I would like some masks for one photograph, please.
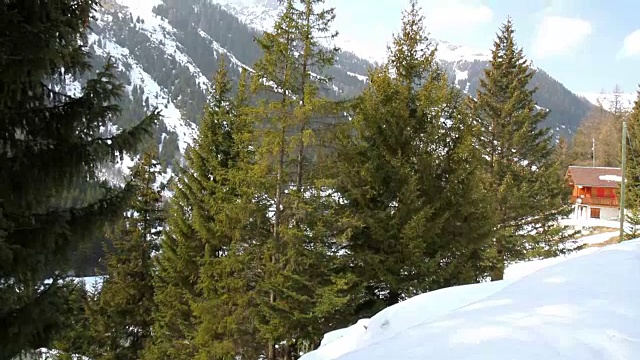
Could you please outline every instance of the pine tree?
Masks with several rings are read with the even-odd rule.
[[[234,345],[238,335],[234,329],[242,326],[241,318],[246,310],[242,301],[234,296],[249,290],[235,273],[241,263],[236,262],[240,256],[232,250],[234,233],[223,226],[244,226],[245,224],[228,220],[236,215],[230,209],[236,202],[238,195],[231,181],[230,171],[241,161],[245,161],[246,157],[236,144],[234,134],[236,130],[241,131],[242,124],[236,122],[238,110],[246,99],[243,85],[235,99],[230,98],[231,85],[227,77],[226,67],[222,58],[199,131],[199,136],[185,154],[185,167],[180,169],[173,188],[174,194],[171,200],[167,231],[161,245],[161,252],[157,259],[159,267],[156,285],[157,310],[154,327],[155,339],[151,350],[148,354],[150,358],[190,359],[196,358],[232,358],[238,349]]]
[[[445,73],[435,61],[436,49],[426,34],[417,1],[411,1],[409,9],[404,12],[401,32],[395,35],[389,54],[389,62],[369,72],[370,84],[354,106],[353,128],[340,144],[337,156],[341,163],[338,189],[347,203],[347,213],[354,225],[345,241],[358,280],[362,285],[355,313],[359,316],[369,316],[410,296],[443,287],[476,282],[486,274],[484,256],[492,231],[492,224],[486,194],[481,185],[478,153],[472,144],[474,129],[464,96],[449,84]]]
[[[85,31],[91,11],[99,4],[97,0],[62,0],[51,2],[28,0],[11,0],[0,3],[0,86],[0,214],[0,304],[0,358],[11,358],[23,351],[46,346],[65,325],[71,288],[61,280],[68,271],[68,250],[101,232],[104,225],[116,220],[122,213],[133,191],[131,185],[120,190],[104,183],[101,199],[71,207],[57,206],[60,195],[81,180],[99,183],[98,170],[127,152],[136,151],[137,145],[152,133],[150,129],[159,116],[154,112],[137,125],[112,136],[100,136],[98,132],[118,115],[120,109],[112,102],[123,94],[123,85],[117,82],[111,61],[85,84],[81,96],[73,97],[58,92],[51,84],[64,82],[67,75],[77,80],[90,69],[87,59]],[[44,282],[51,274],[55,274],[50,282]]]
[[[624,175],[626,179],[625,207],[626,213],[626,220],[630,225],[630,231],[627,231],[627,238],[634,239],[639,236],[640,218],[640,90],[637,90],[637,97],[632,110],[627,120],[627,141],[626,139],[627,153],[626,172]]]
[[[259,103],[252,112],[260,130],[256,132],[256,163],[254,170],[256,195],[273,207],[272,235],[257,245],[265,259],[260,266],[263,276],[258,283],[258,328],[267,349],[266,359],[295,358],[301,347],[317,345],[323,333],[336,324],[338,306],[346,301],[345,280],[335,273],[336,258],[334,254],[336,243],[332,227],[337,223],[331,210],[333,200],[323,189],[327,179],[318,171],[324,152],[318,145],[326,136],[326,129],[323,125],[338,106],[319,96],[322,85],[330,80],[323,75],[324,69],[333,63],[337,49],[321,47],[320,41],[328,42],[336,36],[329,28],[334,18],[333,9],[319,10],[324,1],[315,0],[293,1],[284,1],[284,11],[271,32],[266,32],[258,42],[264,54],[254,67],[253,86],[254,93],[266,93],[269,99]]]
[[[569,166],[573,165],[574,159],[571,149],[571,145],[570,140],[563,136],[560,136],[557,142],[554,147],[554,156],[555,160],[558,164],[560,176],[565,177],[566,173]]]
[[[107,273],[91,319],[92,333],[97,336],[92,347],[93,353],[90,358],[99,359],[140,359],[151,338],[154,287],[153,282],[154,265],[151,256],[158,251],[158,242],[164,222],[164,216],[162,206],[162,184],[158,184],[160,173],[160,166],[154,149],[143,153],[142,159],[134,166],[132,173],[132,182],[136,189],[136,196],[125,216],[112,235],[112,248],[105,249],[107,264]]]
[[[568,190],[560,176],[559,163],[554,159],[550,131],[541,125],[548,112],[537,108],[533,96],[536,90],[527,88],[534,73],[528,64],[521,49],[515,44],[513,24],[510,17],[501,28],[492,51],[492,59],[478,90],[474,106],[481,130],[476,141],[482,152],[489,181],[488,185],[493,197],[493,212],[498,218],[497,232],[494,245],[496,260],[491,276],[493,281],[502,279],[506,263],[535,256],[556,254],[561,249],[560,245],[569,238],[557,224],[557,217],[569,215]]]

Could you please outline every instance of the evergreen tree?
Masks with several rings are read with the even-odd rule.
[[[326,130],[323,124],[338,106],[319,96],[321,86],[330,80],[323,73],[325,68],[333,63],[337,49],[321,47],[320,41],[330,41],[336,35],[329,30],[334,17],[333,9],[318,10],[324,2],[319,0],[288,1],[284,1],[284,11],[271,32],[266,32],[258,42],[265,55],[254,65],[253,89],[256,94],[266,94],[268,100],[262,101],[251,111],[259,129],[256,133],[256,163],[253,172],[255,194],[272,208],[272,234],[257,245],[264,257],[259,267],[262,274],[257,287],[258,323],[260,338],[267,346],[267,360],[296,357],[302,346],[316,347],[323,333],[335,326],[339,305],[347,301],[343,275],[336,274],[336,241],[333,230],[336,220],[330,209],[334,206],[332,198],[323,190],[327,179],[318,171],[324,152],[317,144],[325,138]],[[282,344],[276,353],[276,344]]]
[[[593,166],[616,167],[620,166],[621,155],[620,146],[621,142],[622,122],[627,113],[622,107],[622,103],[620,89],[616,86],[610,106],[609,105],[606,109],[598,98],[599,105],[594,109],[582,121],[572,142],[571,156],[575,159],[575,165]]]
[[[10,0],[0,3],[0,124],[0,261],[0,358],[6,359],[28,350],[46,346],[66,324],[70,296],[75,285],[66,283],[61,280],[67,272],[69,250],[102,231],[103,225],[116,220],[122,213],[133,191],[131,186],[120,189],[104,184],[101,199],[70,207],[58,206],[60,195],[81,180],[99,182],[98,170],[126,152],[135,151],[138,144],[151,133],[150,129],[159,116],[155,112],[133,127],[109,137],[100,137],[98,132],[118,115],[120,109],[111,103],[123,94],[123,86],[117,82],[113,73],[113,64],[109,63],[85,84],[80,96],[74,97],[58,92],[51,84],[64,82],[67,76],[77,79],[89,70],[85,33],[91,11],[99,4],[97,0],[61,0],[50,2],[31,0]],[[50,282],[44,282],[51,274],[55,274]]]
[[[80,281],[76,285],[71,295],[67,300],[70,305],[70,311],[66,312],[67,320],[67,327],[53,339],[48,348],[56,351],[55,359],[58,360],[76,359],[78,355],[87,355],[92,354],[91,350],[95,345],[96,336],[92,331],[91,322],[93,313],[98,295],[100,290],[95,286],[90,290],[84,281]]]
[[[233,214],[229,209],[238,195],[230,183],[230,171],[241,159],[241,154],[235,144],[234,132],[239,125],[236,121],[237,111],[246,98],[243,85],[236,99],[231,99],[229,82],[225,65],[221,61],[194,147],[189,147],[185,155],[185,167],[180,169],[173,188],[174,194],[171,200],[167,231],[161,245],[161,252],[158,256],[158,269],[156,297],[157,307],[154,329],[155,339],[149,354],[150,358],[192,359],[196,357],[207,358],[227,358],[236,352],[234,328],[241,326],[241,318],[247,310],[242,302],[236,304],[236,295],[247,292],[248,288],[237,289],[245,284],[234,281],[244,279],[233,272],[239,267],[235,254],[231,252],[233,243],[233,232],[222,226],[241,226],[238,222],[233,223],[229,219]]]
[[[637,97],[632,110],[627,120],[627,137],[626,141],[627,151],[626,173],[624,175],[626,179],[626,195],[625,199],[626,221],[630,224],[630,228],[626,236],[631,239],[635,239],[639,236],[640,226],[640,90],[637,90]]]
[[[571,145],[570,140],[563,136],[560,136],[554,148],[554,160],[558,162],[559,172],[560,176],[564,177],[565,176],[569,166],[573,165],[574,161],[574,157],[571,149]]]
[[[401,32],[395,35],[387,63],[370,72],[370,84],[355,104],[352,131],[344,138],[337,155],[340,161],[338,189],[347,203],[347,215],[352,223],[345,245],[361,288],[356,313],[359,317],[369,316],[410,296],[444,287],[477,282],[487,273],[484,257],[492,230],[487,194],[482,187],[478,153],[472,144],[474,128],[463,94],[450,85],[443,69],[439,68],[435,57],[436,49],[426,34],[417,1],[411,1],[409,10],[404,12]]]
[[[154,306],[153,297],[154,293],[153,278],[154,268],[151,255],[158,251],[158,241],[164,221],[162,206],[162,184],[157,184],[160,173],[160,166],[156,158],[155,149],[144,153],[141,160],[134,167],[132,173],[132,182],[136,189],[136,197],[112,236],[112,248],[105,249],[107,264],[106,277],[90,320],[95,339],[90,357],[94,359],[139,359],[151,338],[152,313]]]
[[[550,131],[541,125],[548,112],[538,108],[533,98],[536,89],[528,90],[527,86],[534,74],[524,57],[522,49],[517,48],[514,37],[515,31],[510,17],[502,27],[494,43],[491,61],[480,84],[474,106],[480,127],[477,143],[482,152],[489,181],[488,188],[493,195],[493,207],[491,212],[499,217],[494,247],[496,259],[491,275],[492,280],[502,280],[506,263],[535,256],[556,254],[561,249],[560,245],[569,238],[557,222],[558,216],[569,215],[568,189],[560,176],[559,163],[554,159]]]
[[[206,243],[197,290],[202,294],[194,306],[195,319],[198,324],[195,341],[198,347],[198,359],[218,359],[259,358],[262,349],[256,340],[254,295],[256,286],[255,281],[256,274],[252,264],[255,254],[252,247],[269,233],[269,223],[266,217],[268,209],[255,200],[254,193],[248,185],[246,175],[253,162],[253,152],[250,146],[253,123],[244,110],[247,105],[246,72],[242,74],[235,99],[228,98],[231,87],[226,71],[221,64],[216,80],[216,84],[212,101],[205,111],[201,140],[198,146],[199,153],[203,154],[201,162],[193,162],[195,174],[210,174],[210,181],[203,182],[207,197],[198,201],[202,209],[199,216],[193,220],[197,233]]]

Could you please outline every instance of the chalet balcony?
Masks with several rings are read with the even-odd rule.
[[[602,206],[619,207],[619,201],[617,198],[607,197],[588,197],[586,196],[581,198],[582,200],[581,204],[588,205]],[[571,203],[576,203],[578,196],[571,196]]]

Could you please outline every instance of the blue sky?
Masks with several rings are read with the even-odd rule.
[[[528,58],[574,92],[579,93],[610,92],[617,83],[625,93],[635,92],[640,82],[640,1],[635,0],[418,0],[426,15],[426,27],[434,38],[477,49],[490,49],[496,32],[509,15],[515,21],[517,45],[523,47]],[[406,8],[409,0],[328,0],[328,5],[336,7],[337,16],[335,26],[341,33],[338,43],[341,47],[351,49],[364,56],[377,57],[383,54],[392,33],[398,31],[401,19],[401,11]]]

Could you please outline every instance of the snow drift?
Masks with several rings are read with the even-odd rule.
[[[418,296],[386,309],[369,319],[364,319],[351,327],[328,333],[319,349],[303,356],[300,360],[365,360],[472,359],[477,360],[522,359],[548,360],[561,359],[640,359],[640,239],[601,248],[590,248],[562,260],[558,258],[541,266],[498,282],[476,284],[445,289]]]

